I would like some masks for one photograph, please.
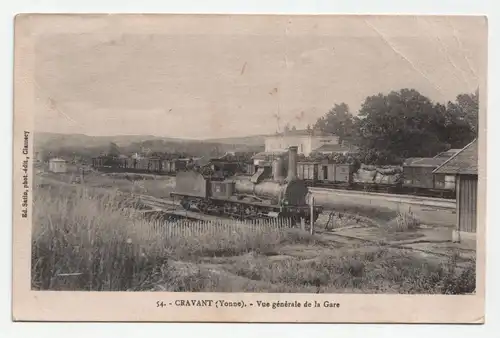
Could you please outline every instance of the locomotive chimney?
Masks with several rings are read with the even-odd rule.
[[[273,162],[272,165],[273,174],[273,178],[275,181],[279,181],[283,179],[284,179],[284,173],[283,175],[284,167],[283,160],[281,157],[277,157]]]
[[[289,148],[289,157],[288,174],[287,181],[297,180],[297,165],[298,147],[296,146],[292,146],[290,147]]]

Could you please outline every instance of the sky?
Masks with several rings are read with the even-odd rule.
[[[481,17],[403,17],[223,16],[155,16],[134,16],[61,16],[40,22],[35,33],[34,66],[35,94],[35,129],[39,131],[96,135],[149,135],[201,139],[265,134],[275,132],[287,123],[302,128],[313,123],[337,103],[345,102],[355,114],[367,96],[407,88],[414,88],[434,101],[445,103],[460,94],[475,92],[485,71],[484,57],[486,49],[487,22]]]

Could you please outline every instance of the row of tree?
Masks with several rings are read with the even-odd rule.
[[[358,146],[360,150],[359,156],[364,163],[384,164],[399,163],[405,158],[412,157],[431,157],[440,152],[453,148],[462,148],[477,137],[479,101],[478,92],[458,95],[455,102],[449,102],[445,105],[433,102],[428,98],[413,89],[403,89],[385,94],[380,94],[367,97],[356,115],[351,112],[347,104],[343,103],[335,104],[333,108],[322,117],[318,119],[313,128],[319,130],[338,135],[342,141]]]

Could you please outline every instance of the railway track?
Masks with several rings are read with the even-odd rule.
[[[224,223],[232,226],[237,220],[228,217],[209,215],[191,211],[187,211],[180,207],[178,202],[163,199],[141,194],[142,195],[136,195],[143,203],[148,205],[151,209],[142,211],[144,213],[156,216],[161,216],[168,219],[186,219],[196,221]],[[451,253],[438,252],[431,249],[415,248],[410,245],[421,242],[421,240],[415,240],[396,242],[392,243],[388,242],[383,242],[355,236],[344,234],[340,231],[325,230],[320,228],[315,231],[317,235],[328,241],[344,243],[348,244],[359,243],[374,244],[385,247],[395,249],[418,252],[438,257],[450,257]]]
[[[135,196],[139,202],[140,202],[146,206],[150,207],[153,209],[165,209],[172,210],[179,209],[181,205],[177,202],[170,200],[163,199],[154,197],[149,195],[137,194]]]
[[[448,210],[455,210],[456,206],[456,201],[454,200],[410,195],[396,194],[389,194],[369,192],[338,189],[330,189],[315,187],[310,187],[310,191],[320,203],[327,203],[331,202],[335,205],[335,201],[355,198],[359,201],[371,201],[369,204],[377,205],[379,202],[384,204],[391,203],[395,205],[403,204],[423,207],[438,208]],[[324,205],[326,208],[328,205]]]
[[[141,203],[149,209],[143,210],[142,213],[148,215],[153,215],[165,218],[182,219],[182,218],[192,220],[203,221],[222,222],[233,223],[237,220],[233,218],[218,215],[218,216],[200,213],[201,212],[188,211],[182,208],[178,202],[157,198],[147,195],[135,195]]]
[[[355,184],[349,185],[342,183],[330,183],[318,181],[314,182],[307,180],[306,185],[311,188],[316,188],[336,190],[340,190],[364,193],[382,194],[401,195],[412,196],[426,198],[440,198],[450,200],[454,200],[456,195],[451,192],[430,190],[420,191],[414,191],[411,189],[398,187],[398,186],[387,185],[365,184],[367,185]]]

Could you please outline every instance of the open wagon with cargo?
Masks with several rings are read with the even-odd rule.
[[[401,192],[402,183],[403,169],[399,166],[385,166],[361,165],[360,169],[354,174],[353,183],[353,188],[358,190],[389,193],[397,193]]]

